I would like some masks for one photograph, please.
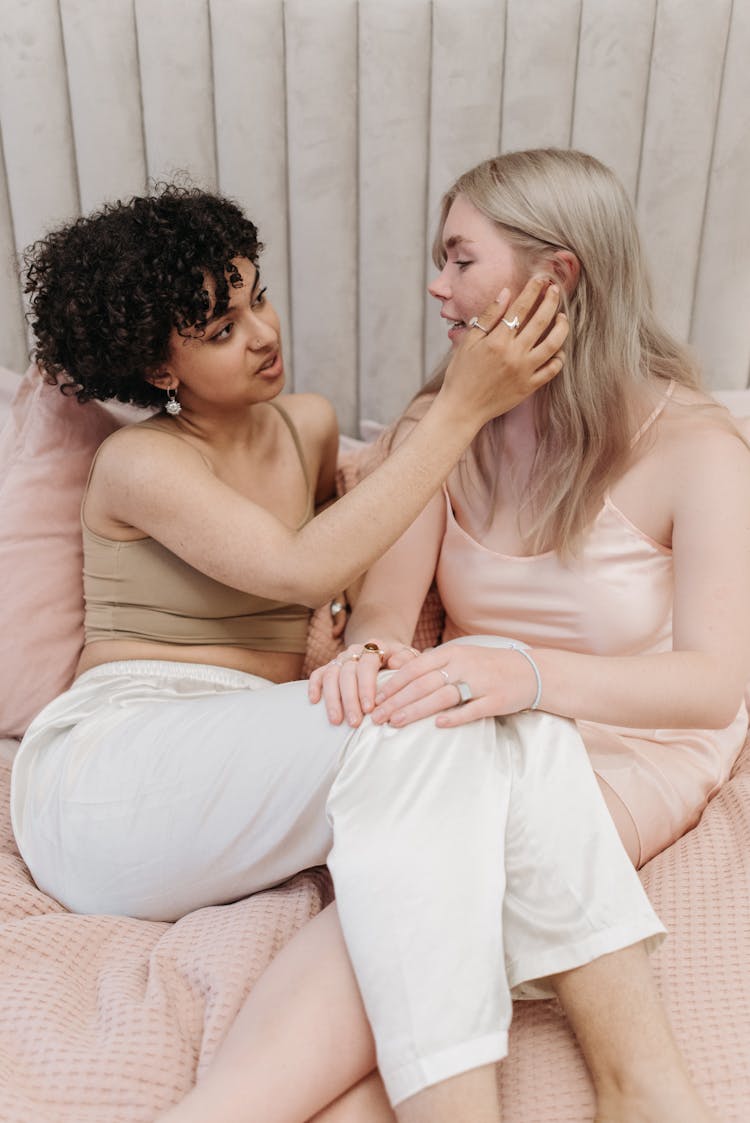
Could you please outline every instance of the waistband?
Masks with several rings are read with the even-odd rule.
[[[83,673],[75,680],[70,689],[74,690],[80,685],[91,683],[99,679],[118,677],[127,677],[133,679],[173,679],[210,684],[232,688],[250,688],[275,684],[272,680],[250,673],[217,665],[161,660],[120,660],[100,664]]]

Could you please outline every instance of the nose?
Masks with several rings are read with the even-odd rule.
[[[278,341],[278,334],[273,325],[265,318],[261,315],[253,313],[251,322],[249,328],[249,346],[251,351],[259,351],[270,346],[274,346]]]
[[[450,296],[450,289],[447,280],[445,266],[428,286],[428,290],[429,294],[439,300],[444,301],[448,300]]]

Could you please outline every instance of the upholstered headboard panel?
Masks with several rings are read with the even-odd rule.
[[[186,170],[196,183],[221,189],[246,205],[267,245],[263,270],[281,314],[296,388],[319,387],[336,402],[344,428],[353,433],[361,416],[387,420],[398,411],[445,346],[444,332],[423,291],[429,272],[430,234],[441,192],[462,169],[500,150],[547,144],[585,148],[616,167],[636,201],[660,307],[672,328],[697,346],[710,386],[746,387],[750,370],[750,0],[329,0],[0,0],[0,363],[21,369],[28,355],[21,294],[12,266],[13,254],[52,225],[104,201],[143,190],[147,180]]]

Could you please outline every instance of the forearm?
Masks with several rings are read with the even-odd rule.
[[[346,628],[346,643],[363,643],[375,638],[380,642],[410,645],[416,625],[416,613],[405,613],[382,601],[360,598]]]
[[[539,668],[543,686],[540,708],[561,716],[635,728],[722,728],[732,723],[741,702],[745,680],[743,668],[705,653],[684,651],[638,656],[612,657],[579,654],[538,648],[530,650]]]
[[[349,586],[364,570],[369,569],[414,522],[439,488],[477,432],[477,421],[457,416],[448,402],[438,397],[409,435],[375,471],[295,535],[285,555],[290,574],[297,573],[299,582],[298,598],[313,605],[321,603],[340,588]]]

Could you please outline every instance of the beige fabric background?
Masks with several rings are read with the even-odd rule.
[[[546,144],[586,148],[616,168],[635,198],[661,310],[674,330],[698,348],[710,386],[739,390],[750,382],[750,42],[750,0],[349,0],[0,0],[0,363],[22,371],[28,347],[13,255],[54,224],[182,169],[198,184],[225,191],[246,205],[268,246],[262,268],[282,317],[295,387],[320,389],[336,402],[344,430],[355,435],[360,417],[386,421],[396,414],[443,350],[445,335],[425,293],[431,232],[441,192],[460,171],[499,150]]]

